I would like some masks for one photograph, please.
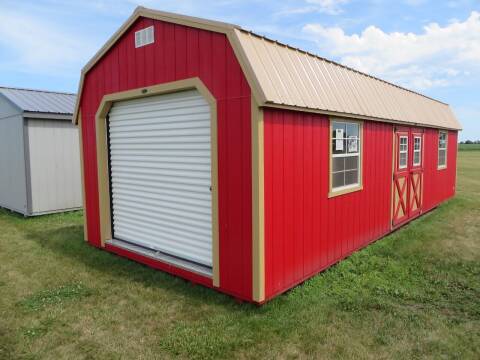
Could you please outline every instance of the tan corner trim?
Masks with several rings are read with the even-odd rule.
[[[394,196],[394,191],[396,191],[394,183],[394,178],[396,162],[396,135],[395,126],[392,126],[392,158],[391,189],[391,211],[390,224],[390,228],[393,229],[394,214],[396,203],[395,205]]]
[[[219,237],[219,228],[218,193],[218,149],[217,110],[217,103],[215,99],[204,84],[197,78],[195,79],[196,88],[208,102],[210,104],[211,112],[211,173],[212,195],[212,258],[213,262],[212,269],[212,279],[214,287],[220,287],[220,268]]]
[[[330,117],[329,120],[329,180],[329,189],[328,198],[332,198],[338,196],[343,195],[354,192],[363,190],[363,158],[364,146],[363,121],[348,118],[334,117]],[[333,180],[332,177],[333,162],[332,145],[332,133],[333,129],[332,124],[334,121],[345,122],[353,122],[359,124],[360,150],[359,163],[359,184],[356,186],[346,188],[337,190],[333,190],[332,185]]]
[[[97,166],[98,188],[99,206],[100,228],[100,242],[102,247],[105,247],[105,241],[112,239],[111,228],[110,194],[109,173],[108,153],[107,130],[106,117],[111,107],[112,103],[111,101],[106,101],[104,97],[97,112],[95,121],[96,143]]]
[[[217,137],[217,107],[216,100],[199,78],[191,78],[183,80],[146,87],[105,95],[102,100],[96,115],[96,133],[97,155],[100,221],[101,243],[102,247],[105,246],[105,241],[112,239],[110,197],[110,189],[108,155],[107,132],[107,126],[106,119],[109,111],[113,103],[117,101],[128,100],[176,92],[186,90],[196,89],[206,100],[209,104],[211,109],[211,159],[212,163],[211,167],[212,179],[212,256],[213,264],[212,274],[213,286],[220,287],[219,250],[218,200],[218,157],[217,150],[218,146]]]
[[[251,103],[252,145],[252,200],[253,232],[252,236],[253,276],[253,300],[257,302],[263,302],[265,299],[265,259],[264,218],[264,128],[263,111],[257,104],[252,96]]]
[[[80,153],[80,161],[81,177],[82,195],[83,207],[84,239],[86,241],[88,241],[88,225],[87,221],[86,202],[85,190],[84,165],[83,144],[82,121],[81,112],[79,112],[78,130]]]

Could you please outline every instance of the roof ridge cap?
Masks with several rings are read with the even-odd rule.
[[[72,95],[76,96],[77,95],[76,93],[72,93],[59,91],[54,91],[38,89],[26,88],[15,87],[7,86],[0,86],[0,91],[1,89],[12,90],[16,90],[25,91],[36,92],[53,94],[68,95]]]

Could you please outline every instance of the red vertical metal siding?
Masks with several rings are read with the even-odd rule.
[[[457,159],[457,137],[458,133],[455,131],[448,131],[447,159],[447,168],[438,170],[438,151],[439,131],[435,129],[425,129],[425,161],[424,184],[424,211],[427,211],[435,207],[444,201],[454,196],[456,183]]]
[[[390,217],[392,173],[392,125],[373,122],[364,122],[363,135],[364,142],[363,163],[363,190],[329,199],[329,122],[327,116],[280,110],[266,109],[264,113],[265,131],[265,245],[266,298],[270,298],[302,281],[339,260],[355,250],[380,237],[390,231]]]
[[[249,300],[252,296],[252,252],[251,235],[252,231],[251,174],[251,91],[231,46],[225,35],[149,19],[140,18],[85,77],[81,103],[81,110],[83,127],[86,199],[86,215],[88,219],[88,238],[91,244],[100,247],[99,212],[95,134],[95,115],[102,98],[106,94],[199,76],[217,100],[218,124],[219,226],[220,264],[220,278],[221,290],[241,298]],[[134,48],[134,32],[151,25],[155,26],[155,43],[138,49]],[[180,275],[188,277],[188,272]]]
[[[326,116],[285,110],[266,109],[264,113],[265,129],[265,268],[266,299],[269,299],[299,283],[343,258],[359,248],[363,247],[391,231],[393,136],[393,124],[365,121],[363,127],[363,143],[362,166],[363,190],[335,197],[329,199],[329,120]],[[457,133],[450,130],[448,140],[448,165],[446,170],[437,170],[438,142],[438,130],[425,129],[424,162],[425,166],[424,203],[423,212],[428,210],[454,195],[456,169]]]

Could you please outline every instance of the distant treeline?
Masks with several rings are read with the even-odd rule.
[[[480,141],[467,141],[469,140],[460,142],[460,144],[458,148],[461,151],[470,151],[474,150],[476,151],[480,151]]]
[[[461,141],[460,144],[465,144],[469,145],[474,144],[480,144],[480,140],[473,140],[475,141],[469,140],[465,140],[467,141]]]

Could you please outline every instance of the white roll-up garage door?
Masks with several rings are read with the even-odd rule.
[[[121,240],[165,254],[209,267],[212,267],[212,241],[210,108],[208,104],[198,91],[193,90],[114,103],[109,113],[109,135],[113,232],[114,239]]]

